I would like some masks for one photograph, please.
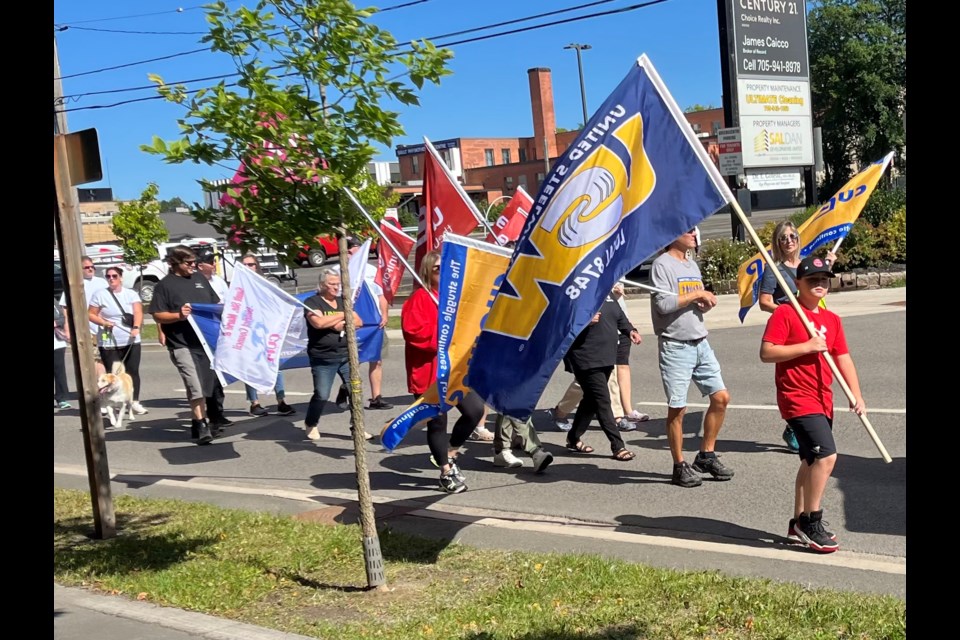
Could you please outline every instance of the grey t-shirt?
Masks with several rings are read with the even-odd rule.
[[[678,296],[654,292],[651,295],[651,312],[653,329],[657,336],[676,340],[694,340],[706,337],[708,333],[703,322],[703,314],[695,303],[683,308],[677,308]],[[650,274],[651,285],[656,288],[681,294],[703,289],[702,275],[696,262],[692,260],[679,260],[668,253],[663,253],[652,262]]]

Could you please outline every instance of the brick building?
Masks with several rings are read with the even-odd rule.
[[[519,185],[534,197],[542,181],[556,160],[578,136],[579,131],[556,132],[556,124],[551,73],[549,68],[533,68],[528,70],[533,130],[533,136],[518,138],[453,138],[431,142],[454,176],[459,180],[467,194],[477,202],[484,201],[491,203],[502,196],[511,196]],[[399,163],[400,183],[392,188],[408,200],[404,206],[412,213],[418,209],[423,177],[424,144],[397,146],[396,151]],[[723,126],[723,109],[719,108],[685,114],[714,161],[717,161],[716,131]]]

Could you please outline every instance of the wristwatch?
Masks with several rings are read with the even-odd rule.
[[[141,327],[139,326],[134,326],[130,328],[132,329],[131,330],[137,329],[135,330],[140,330]]]

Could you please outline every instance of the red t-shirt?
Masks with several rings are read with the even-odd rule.
[[[832,419],[833,415],[832,370],[818,352],[776,364],[775,375],[778,406],[784,419],[813,414],[823,414]],[[807,330],[792,305],[784,304],[777,307],[768,321],[762,340],[777,345],[791,345],[805,342],[810,338]],[[831,311],[817,307],[817,313],[804,308],[804,312],[815,328],[825,338],[829,354],[833,357],[849,353],[840,317]]]

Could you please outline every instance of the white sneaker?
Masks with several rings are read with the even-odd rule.
[[[633,410],[628,414],[623,417],[630,422],[634,422],[636,423],[648,421],[650,418],[650,416],[644,413],[642,413],[636,410]]]
[[[637,430],[637,426],[632,422],[630,421],[625,417],[617,421],[617,426],[620,432],[628,432]]]
[[[494,456],[493,463],[494,465],[499,467],[516,468],[522,467],[524,463],[522,460],[513,455],[512,451],[504,450]]]
[[[555,426],[561,431],[565,432],[569,432],[572,428],[572,423],[567,420],[554,420]]]
[[[101,416],[108,416],[109,414],[108,408],[104,406],[101,406],[100,411]]]
[[[306,437],[311,440],[316,441],[320,439],[319,431],[317,426],[310,427],[306,427]]]
[[[148,413],[148,410],[139,402],[134,402],[131,406],[132,412],[136,415],[144,415]]]
[[[476,427],[468,438],[468,440],[474,441],[491,442],[494,440],[494,434],[483,426]]]

